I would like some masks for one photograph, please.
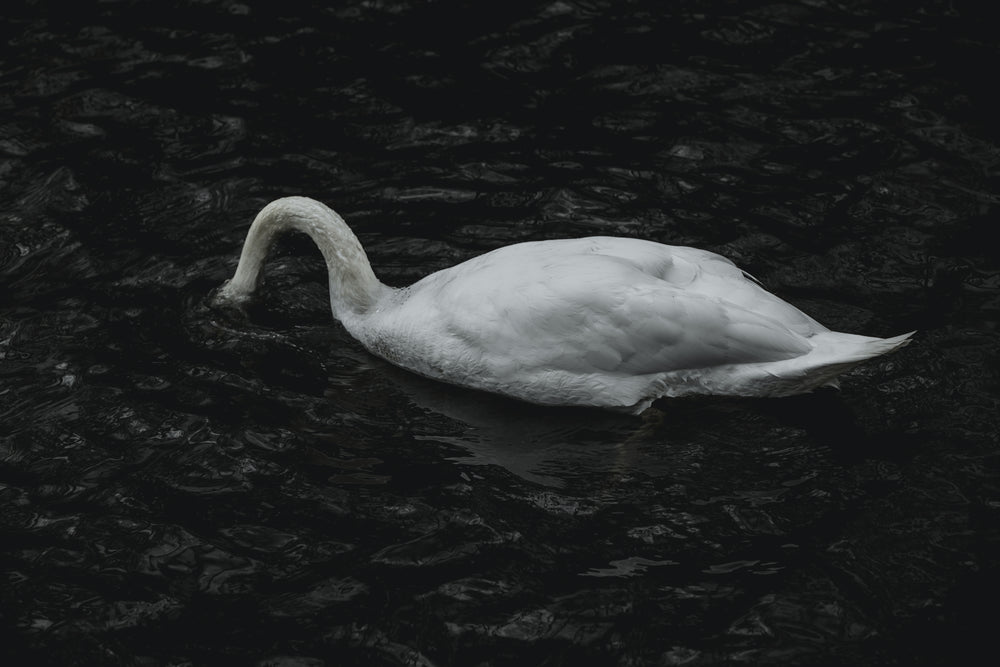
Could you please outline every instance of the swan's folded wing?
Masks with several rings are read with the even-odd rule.
[[[620,298],[608,299],[601,297],[579,304],[581,324],[568,336],[564,336],[556,363],[566,370],[588,370],[637,375],[732,364],[777,361],[803,355],[811,349],[811,343],[778,322],[716,298],[674,289],[666,285],[647,284],[628,288]]]
[[[797,308],[769,292],[757,281],[727,258],[711,251],[682,246],[670,246],[642,240],[610,237],[593,237],[589,248],[590,252],[627,261],[644,273],[690,293],[714,297],[776,320],[794,332],[807,337],[828,329]]]
[[[586,272],[557,271],[523,280],[510,279],[490,286],[481,283],[475,297],[448,300],[450,307],[436,312],[435,319],[448,322],[448,336],[461,341],[470,354],[477,355],[499,375],[515,375],[520,372],[549,369],[578,373],[605,373],[639,375],[728,364],[776,361],[805,354],[812,347],[808,341],[772,318],[755,313],[718,298],[678,288],[614,259],[589,259]]]

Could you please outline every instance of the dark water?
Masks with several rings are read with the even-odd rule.
[[[1000,555],[998,372],[1000,145],[994,96],[998,48],[992,24],[965,2],[645,2],[432,3],[373,1],[336,4],[199,2],[28,3],[4,10],[0,81],[0,650],[14,665],[479,665],[964,664],[996,634]],[[419,380],[367,355],[328,315],[322,259],[306,239],[288,238],[271,256],[265,289],[245,315],[212,311],[206,296],[231,274],[249,219],[271,197],[309,194],[337,208],[359,233],[381,278],[397,286],[491,248],[517,241],[591,234],[627,235],[719,250],[829,326],[876,336],[921,329],[915,345],[852,373],[843,392],[772,401],[701,399],[665,403],[641,418],[524,406]]]

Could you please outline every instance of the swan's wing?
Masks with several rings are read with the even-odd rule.
[[[748,274],[726,257],[710,251],[682,246],[670,246],[644,240],[610,237],[595,237],[590,239],[592,251],[599,254],[616,257],[632,262],[642,271],[689,293],[718,298],[750,311],[776,320],[794,332],[808,337],[828,329],[800,310],[766,290],[759,281]]]
[[[655,258],[634,259],[595,253],[567,253],[565,245],[556,256],[508,253],[486,256],[419,282],[410,305],[434,320],[442,336],[467,349],[471,355],[484,354],[483,361],[494,367],[507,367],[513,375],[520,369],[554,369],[583,373],[616,373],[637,375],[728,364],[774,361],[799,356],[811,349],[809,342],[777,321],[702,291],[686,289],[647,271]],[[670,270],[660,257],[660,273]]]
[[[812,348],[807,340],[773,320],[714,297],[679,290],[667,283],[650,281],[614,289],[581,291],[578,285],[550,284],[554,301],[562,305],[529,318],[525,339],[537,341],[539,351],[548,346],[551,357],[546,361],[563,370],[596,371],[637,375],[732,364],[776,361],[803,355]]]

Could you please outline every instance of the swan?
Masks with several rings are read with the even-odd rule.
[[[360,241],[336,212],[317,200],[296,196],[277,199],[264,207],[251,224],[234,275],[216,291],[216,304],[241,304],[255,291],[268,250],[277,234],[292,230],[308,234],[321,251],[327,267],[331,313],[369,352],[405,369],[433,379],[550,406],[592,406],[639,414],[659,398],[698,394],[775,397],[808,392],[822,386],[837,386],[836,377],[859,363],[905,346],[914,332],[884,339],[832,331],[770,292],[726,258],[708,251],[630,238],[606,236],[525,242],[503,247],[429,275],[406,288],[392,288],[378,281]]]

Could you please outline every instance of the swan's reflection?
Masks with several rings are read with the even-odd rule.
[[[426,414],[426,418],[413,422],[414,436],[417,440],[436,441],[461,448],[463,453],[449,459],[465,465],[496,465],[527,481],[555,488],[564,487],[570,479],[592,475],[624,475],[640,467],[648,474],[664,466],[661,456],[650,456],[648,450],[667,446],[657,428],[660,414],[654,409],[642,417],[584,408],[557,408],[533,405],[491,394],[465,389],[421,377],[372,358],[371,363],[382,378]]]

